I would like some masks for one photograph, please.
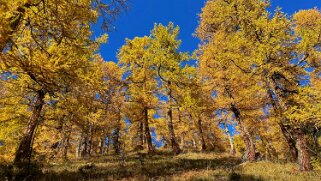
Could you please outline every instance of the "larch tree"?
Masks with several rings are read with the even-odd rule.
[[[156,72],[152,69],[155,67],[151,58],[150,51],[147,51],[151,45],[151,39],[148,37],[143,37],[141,38],[137,37],[132,40],[127,40],[125,45],[120,49],[119,55],[119,63],[126,69],[125,75],[127,76],[125,82],[128,86],[127,88],[128,96],[126,101],[132,104],[133,108],[140,110],[142,117],[140,118],[141,122],[140,130],[144,130],[144,139],[145,137],[149,153],[154,153],[155,149],[152,142],[151,132],[149,124],[150,118],[152,116],[150,111],[156,108],[158,101],[156,94],[157,89]]]
[[[294,25],[279,9],[272,15],[266,10],[270,3],[267,1],[253,0],[249,1],[239,1],[235,0],[223,1],[217,1],[208,1],[201,15],[201,21],[198,30],[198,35],[203,42],[201,49],[201,60],[204,64],[204,69],[216,69],[223,65],[225,70],[232,69],[231,75],[241,73],[242,79],[236,82],[243,82],[252,86],[245,88],[249,91],[252,90],[254,94],[246,94],[250,101],[244,101],[249,103],[258,97],[257,102],[254,107],[259,105],[263,106],[272,105],[272,114],[278,117],[279,130],[283,135],[294,160],[298,159],[302,170],[308,170],[312,169],[309,159],[309,153],[306,147],[306,141],[302,135],[302,131],[303,127],[295,124],[282,114],[295,103],[291,97],[296,96],[300,87],[299,81],[301,76],[306,74],[301,64],[307,62],[316,65],[315,62],[318,52],[319,23],[320,17],[319,13],[316,9],[308,11],[300,12],[294,16]],[[240,112],[235,104],[231,104],[231,110],[236,116]],[[213,60],[217,60],[218,64],[213,64]],[[236,97],[235,92],[229,97]],[[230,90],[228,86],[225,90]],[[240,98],[247,96],[241,95]],[[228,83],[229,86],[234,84]]]
[[[182,87],[182,79],[184,72],[184,68],[181,63],[189,59],[188,53],[183,53],[178,50],[181,42],[178,38],[179,31],[179,27],[175,27],[173,23],[169,23],[167,27],[160,24],[155,26],[151,33],[151,45],[149,50],[151,54],[151,60],[153,61],[155,68],[157,72],[157,77],[161,84],[160,90],[165,90],[166,102],[164,111],[168,112],[166,114],[168,128],[172,150],[174,154],[179,154],[181,151],[179,147],[175,133],[173,122],[173,113],[175,105],[175,99],[176,99],[174,91]],[[176,107],[178,106],[176,102]],[[179,88],[179,84],[181,85]]]
[[[12,74],[15,77],[9,81],[4,81],[14,89],[15,85],[20,88],[19,92],[22,99],[30,100],[30,115],[21,141],[18,147],[15,158],[15,163],[21,163],[28,162],[32,148],[32,142],[35,130],[40,121],[43,111],[44,106],[48,104],[46,97],[56,96],[58,92],[64,92],[73,81],[85,77],[87,67],[91,66],[89,62],[93,53],[97,50],[100,40],[96,41],[91,39],[90,23],[95,22],[99,15],[108,13],[100,1],[81,1],[73,2],[61,0],[62,1],[35,1],[1,1],[1,9],[0,14],[1,18],[0,41],[1,46],[0,65],[1,74],[6,73]]]

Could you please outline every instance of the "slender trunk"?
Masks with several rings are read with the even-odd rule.
[[[169,98],[169,107],[167,112],[168,122],[168,128],[170,133],[170,137],[172,149],[172,152],[175,154],[179,154],[181,151],[177,142],[174,130],[173,123],[173,116],[171,104],[171,89],[169,88],[168,96]],[[171,85],[171,82],[168,82],[169,86]]]
[[[76,157],[79,158],[81,157],[81,153],[83,140],[83,133],[81,133],[81,135],[78,141],[78,143],[76,153]]]
[[[170,135],[171,142],[172,146],[172,152],[175,154],[179,154],[181,151],[181,149],[180,149],[178,144],[176,140],[175,131],[174,133],[173,118],[173,114],[172,109],[170,106],[167,113],[168,119],[168,128]]]
[[[107,140],[106,150],[106,154],[110,153],[109,152],[110,142],[110,135],[108,134],[106,135],[108,142]]]
[[[144,124],[142,120],[140,123],[139,121],[139,126],[137,132],[138,138],[137,142],[134,143],[136,146],[135,150],[144,150]]]
[[[196,142],[194,138],[192,138],[192,146],[195,150],[196,146]]]
[[[243,124],[240,113],[239,109],[233,104],[231,105],[231,109],[235,116],[235,118],[240,128],[242,138],[245,144],[246,148],[246,152],[243,158],[244,160],[252,162],[256,160],[255,155],[256,153],[255,146],[252,139],[250,134],[247,129]]]
[[[200,137],[201,143],[202,151],[206,151],[207,147],[203,133],[202,123],[202,119],[200,118],[199,117],[197,124],[198,122],[198,126]]]
[[[118,128],[116,128],[113,138],[113,140],[114,146],[113,144],[115,152],[117,154],[121,153],[120,152],[120,146],[119,137],[120,129]]]
[[[225,128],[225,132],[228,136],[230,147],[230,155],[234,156],[236,153],[232,137],[228,128],[227,123],[224,124]]]
[[[104,154],[104,150],[106,137],[102,136],[100,138],[99,153],[101,155],[103,155]]]
[[[291,159],[293,162],[297,160],[298,158],[298,151],[296,147],[296,144],[291,132],[287,129],[285,125],[281,123],[279,123],[279,125],[281,129],[281,131],[284,137],[289,148],[290,153],[291,155]]]
[[[312,165],[311,165],[309,152],[306,140],[304,136],[304,134],[300,128],[297,128],[295,132],[297,140],[296,145],[296,146],[298,150],[298,161],[300,166],[300,170],[305,171],[309,171],[313,169]]]
[[[153,154],[155,153],[155,149],[152,143],[152,139],[149,128],[148,119],[148,110],[146,107],[144,110],[144,118],[145,134],[146,140],[148,148],[148,152]]]
[[[32,109],[32,113],[27,125],[27,129],[24,132],[23,138],[22,139],[19,145],[15,155],[14,164],[24,163],[28,163],[30,160],[32,149],[32,144],[36,127],[38,126],[40,119],[39,120],[44,103],[44,99],[45,93],[43,90],[39,90],[37,93],[36,101]]]
[[[119,138],[120,138],[121,122],[120,124],[121,120],[121,117],[120,110],[118,110],[117,129],[116,127],[114,138],[114,145],[115,153],[118,154],[120,153],[121,149],[121,144]]]
[[[89,141],[90,143],[88,133],[85,133],[82,140],[80,152],[80,156],[83,157],[87,157],[91,156],[89,154]]]
[[[62,153],[63,160],[66,160],[64,161],[68,160],[68,151],[70,144],[70,138],[72,130],[72,125],[68,128],[69,130],[67,132],[65,138],[64,136],[63,149],[63,155]]]
[[[184,134],[182,134],[182,136],[180,138],[180,144],[182,149],[185,149],[185,145]]]
[[[270,99],[273,106],[274,111],[278,114],[280,114],[286,109],[285,105],[282,100],[282,96],[278,95],[276,90],[275,87],[274,89],[275,85],[272,80],[271,82],[268,78],[266,82],[268,88],[267,93]],[[281,131],[285,139],[289,149],[291,155],[291,159],[292,161],[296,161],[298,157],[298,152],[295,145],[295,141],[293,138],[292,134],[289,129],[287,129],[285,125],[282,123],[284,123],[282,119],[279,124]],[[274,95],[278,97],[278,99],[275,99],[273,96],[273,92],[274,94]]]
[[[91,156],[92,155],[92,151],[94,146],[94,142],[92,141],[95,139],[93,139],[95,131],[94,124],[91,124],[90,129],[90,136],[88,142],[88,156]]]

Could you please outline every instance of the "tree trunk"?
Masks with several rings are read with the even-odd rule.
[[[235,116],[235,118],[240,128],[242,138],[245,144],[246,148],[246,152],[243,158],[244,160],[252,162],[256,160],[255,153],[256,155],[255,146],[252,139],[250,134],[249,133],[247,129],[243,124],[240,113],[239,109],[233,104],[231,106],[231,109]]]
[[[114,138],[114,145],[115,153],[118,154],[121,152],[121,144],[119,139],[120,139],[121,122],[121,114],[119,109],[118,111],[117,127],[117,129],[116,127]]]
[[[100,139],[99,150],[99,154],[102,155],[104,154],[105,146],[105,144],[106,136],[101,136]]]
[[[173,110],[169,109],[168,114],[168,126],[170,134],[171,144],[172,148],[172,152],[175,154],[179,154],[181,151],[181,150],[176,140],[176,138],[173,125],[172,120],[172,111]]]
[[[68,151],[70,144],[70,138],[72,130],[72,125],[66,129],[69,129],[66,133],[65,137],[64,135],[63,147],[63,151],[62,156],[63,160],[67,161],[68,159]]]
[[[197,124],[198,122],[198,126],[200,137],[201,143],[202,151],[206,151],[207,147],[204,137],[203,133],[202,122],[201,118],[199,118]]]
[[[280,123],[279,124],[279,125],[281,129],[283,135],[289,148],[289,150],[291,155],[291,159],[294,163],[298,158],[298,149],[297,151],[295,140],[294,140],[292,135],[288,129],[286,128],[284,124]]]
[[[224,124],[225,128],[225,132],[228,136],[230,147],[230,155],[234,156],[236,153],[232,137],[231,136],[230,132],[228,128],[227,123]]]
[[[80,147],[80,155],[82,158],[87,157],[91,156],[90,155],[89,152],[90,146],[89,144],[90,140],[88,134],[89,133],[85,133],[82,140]]]
[[[83,134],[82,132],[78,141],[78,144],[76,150],[76,158],[80,158],[81,157],[81,153],[83,140]]]
[[[182,151],[181,150],[177,142],[174,130],[173,123],[173,116],[171,104],[171,89],[169,88],[168,97],[169,97],[169,101],[168,103],[169,105],[167,113],[168,119],[168,128],[170,133],[170,137],[172,149],[172,151],[174,154],[178,154]],[[171,85],[170,81],[169,83],[169,86]]]
[[[144,150],[144,121],[140,121],[139,124],[137,132],[138,137],[139,138],[134,140],[138,142],[134,142],[135,148],[135,150]]]
[[[15,155],[14,164],[27,163],[31,162],[30,161],[31,154],[32,150],[32,144],[36,127],[38,126],[40,120],[39,120],[44,103],[44,101],[45,91],[41,90],[40,89],[37,93],[36,101],[32,109],[32,113],[30,118],[29,119],[26,130],[25,129],[23,137],[19,145]]]
[[[298,161],[300,166],[300,170],[305,171],[309,171],[313,169],[312,165],[311,165],[309,152],[308,147],[306,140],[304,136],[304,134],[300,128],[298,128],[295,133],[296,135],[297,143],[296,141],[296,146],[298,150]]]
[[[114,146],[113,144],[115,152],[117,154],[121,153],[120,152],[120,147],[119,136],[120,130],[121,129],[117,128],[116,129],[113,136],[113,140]]]
[[[273,80],[267,79],[266,83],[267,89],[267,93],[270,99],[273,106],[274,110],[277,114],[281,114],[286,108],[282,100],[282,96],[278,94],[275,88],[275,84],[271,82],[273,82]],[[289,148],[290,153],[291,155],[291,159],[292,161],[296,161],[298,157],[298,152],[295,145],[295,141],[293,138],[292,134],[289,129],[287,129],[281,120],[279,124],[281,131],[284,137]],[[273,96],[273,92],[278,98],[277,101]]]
[[[148,148],[148,152],[152,154],[154,154],[155,153],[155,149],[152,143],[152,139],[149,128],[148,119],[148,110],[146,107],[144,110],[144,118],[145,134],[146,140]]]
[[[182,149],[184,150],[185,148],[185,144],[184,135],[183,133],[181,137],[180,135],[180,144]]]

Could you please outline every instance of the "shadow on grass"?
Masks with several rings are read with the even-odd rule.
[[[162,157],[157,156],[153,157],[145,157],[147,158],[136,157],[126,158],[126,161],[123,162],[120,160],[113,159],[115,165],[106,165],[106,166],[99,164],[89,164],[80,166],[76,169],[67,169],[60,171],[55,171],[55,169],[50,169],[42,168],[41,171],[36,174],[31,174],[27,175],[28,179],[25,180],[65,180],[71,181],[75,180],[114,180],[119,179],[142,178],[138,180],[148,180],[160,178],[166,178],[178,174],[190,171],[194,171],[208,169],[208,170],[215,169],[223,169],[229,172],[228,180],[260,180],[250,176],[233,173],[231,171],[236,165],[240,164],[240,160],[236,158],[231,158],[227,157],[223,158],[207,159],[190,159],[184,158]]]

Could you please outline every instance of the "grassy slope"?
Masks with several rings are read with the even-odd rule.
[[[188,153],[177,156],[163,155],[152,156],[132,154],[120,157],[113,156],[96,158],[85,161],[79,161],[71,163],[59,164],[53,164],[45,165],[41,167],[42,174],[37,174],[37,180],[117,180],[167,180],[288,180],[293,181],[298,180],[317,181],[321,180],[321,171],[307,172],[299,172],[296,164],[280,164],[263,161],[255,163],[246,163],[240,164],[240,159],[236,157],[231,157],[224,155],[208,153]]]

